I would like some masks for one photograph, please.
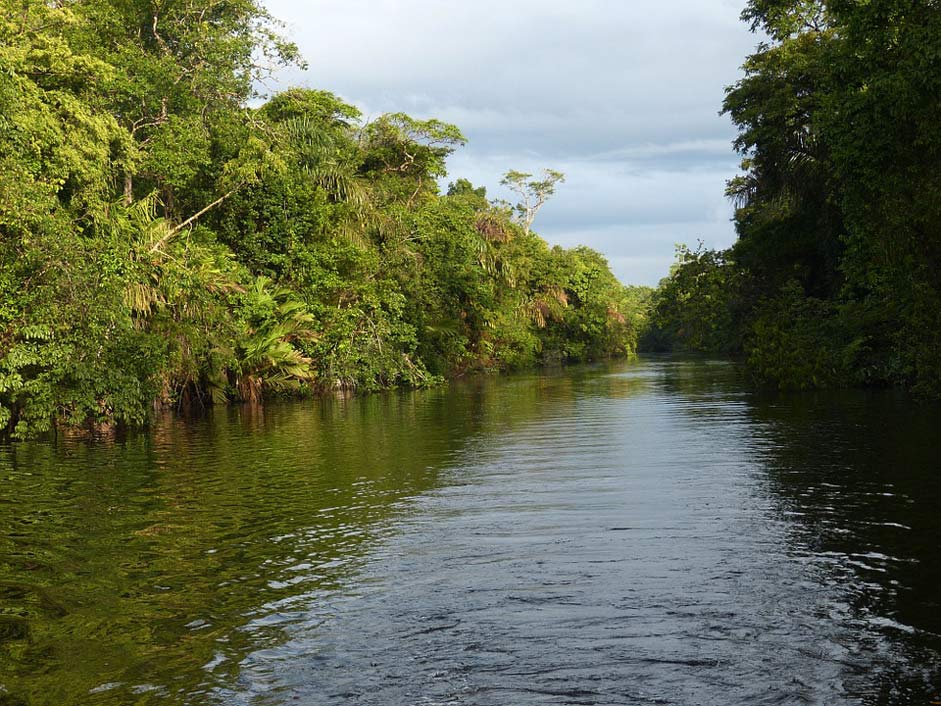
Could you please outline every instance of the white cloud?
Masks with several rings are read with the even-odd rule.
[[[580,244],[587,244],[605,254],[616,276],[624,283],[654,286],[667,274],[674,259],[675,246],[680,243],[695,247],[700,240],[706,247],[726,248],[733,242],[734,236],[732,225],[727,218],[713,217],[702,220],[677,223],[637,224],[629,223],[585,229],[544,229],[540,232],[550,243],[570,247]]]

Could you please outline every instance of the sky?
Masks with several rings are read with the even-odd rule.
[[[742,63],[759,41],[738,18],[745,0],[277,0],[263,0],[270,13],[285,24],[284,33],[299,46],[309,68],[281,70],[270,89],[300,86],[330,90],[361,109],[366,117],[401,111],[418,118],[436,118],[459,125],[469,142],[449,159],[449,181],[463,177],[488,188],[488,196],[515,201],[498,183],[508,169],[537,173],[547,167],[565,172],[566,180],[539,214],[533,228],[554,245],[587,245],[603,253],[622,283],[655,285],[668,272],[677,242],[723,248],[733,243],[732,209],[724,195],[725,182],[736,174],[740,159],[730,147],[735,131],[728,117],[719,115],[725,87],[738,79]]]

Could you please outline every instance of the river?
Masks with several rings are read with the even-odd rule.
[[[941,411],[891,391],[766,395],[750,390],[731,363],[650,358],[637,362],[466,381],[436,390],[225,409],[195,419],[161,418],[149,432],[94,442],[72,439],[0,447],[0,705],[425,705],[635,704],[720,705],[804,704],[925,705],[941,701]]]

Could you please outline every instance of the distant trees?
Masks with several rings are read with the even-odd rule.
[[[643,344],[645,348],[657,351],[671,350],[706,351],[717,353],[732,353],[739,350],[734,303],[738,297],[738,272],[729,252],[718,252],[706,249],[700,244],[696,251],[682,245],[677,248],[676,260],[668,277],[663,280],[651,300],[651,319],[644,332]]]

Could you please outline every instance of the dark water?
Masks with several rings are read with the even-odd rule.
[[[164,420],[150,433],[111,443],[71,441],[0,448],[0,705],[310,704],[523,706],[530,704],[932,704],[941,695],[941,407],[916,405],[895,392],[762,397],[746,391],[729,364],[649,361],[636,364],[474,382],[429,392],[223,411],[198,421]]]

